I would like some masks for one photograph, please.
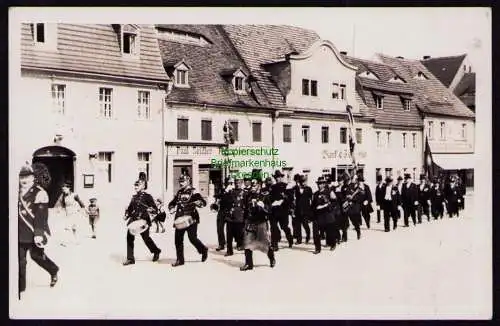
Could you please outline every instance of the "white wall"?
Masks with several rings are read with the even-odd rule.
[[[356,70],[347,67],[341,63],[332,49],[326,45],[321,45],[311,56],[305,59],[295,60],[291,60],[291,90],[287,97],[287,105],[293,107],[301,107],[345,112],[347,101],[353,106],[354,111],[359,110],[355,100],[355,76]],[[318,97],[302,95],[302,79],[318,80]],[[346,84],[346,90],[347,100],[332,99],[333,83]]]
[[[428,136],[428,126],[430,121],[432,121],[434,126],[433,138],[429,138],[429,143],[433,153],[470,153],[474,152],[475,134],[475,125],[474,121],[457,118],[448,118],[424,117],[424,128],[425,136]],[[441,139],[440,128],[441,122],[445,122],[445,139]],[[466,137],[464,140],[461,136],[461,130],[462,124],[466,124]]]

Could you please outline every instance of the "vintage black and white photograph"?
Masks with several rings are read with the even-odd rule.
[[[16,319],[447,319],[488,319],[492,318],[491,205],[491,9],[483,8],[10,8],[9,85],[9,183],[10,317]]]

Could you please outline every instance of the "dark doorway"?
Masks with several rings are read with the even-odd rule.
[[[47,146],[36,151],[33,155],[32,163],[41,163],[46,166],[50,174],[51,180],[50,184],[45,188],[49,196],[49,207],[52,208],[59,197],[61,193],[61,187],[64,182],[69,181],[72,185],[72,189],[74,186],[74,167],[75,153],[67,148],[59,146]]]
[[[186,175],[190,177],[192,182],[192,161],[174,160],[173,165],[173,190],[175,195],[180,188],[179,183],[179,179],[181,175]]]

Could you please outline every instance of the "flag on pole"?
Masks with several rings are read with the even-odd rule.
[[[355,155],[355,149],[356,141],[354,129],[354,120],[352,112],[352,106],[347,104],[346,109],[347,113],[349,122],[349,145],[350,153],[355,171],[357,171],[357,161]]]
[[[432,178],[435,176],[434,165],[434,164],[430,147],[427,136],[426,135],[426,140],[424,154],[424,169],[428,178]]]

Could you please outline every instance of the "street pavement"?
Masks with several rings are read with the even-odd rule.
[[[492,259],[480,233],[479,219],[486,217],[474,211],[474,198],[469,195],[466,199],[466,210],[460,218],[445,218],[385,233],[382,224],[376,224],[376,215],[372,213],[372,227],[369,231],[363,224],[361,240],[357,240],[354,230],[349,230],[349,241],[339,246],[333,252],[326,248],[318,255],[312,255],[313,245],[299,245],[289,250],[284,241],[276,255],[277,261],[275,268],[270,268],[267,256],[260,252],[254,252],[254,270],[245,272],[238,271],[244,260],[243,252],[236,251],[233,257],[224,257],[224,252],[216,252],[217,241],[215,214],[204,208],[198,236],[210,249],[208,260],[204,263],[185,235],[186,265],[175,268],[170,266],[175,260],[172,222],[168,219],[166,234],[152,234],[155,241],[162,250],[160,262],[152,263],[151,256],[139,236],[135,241],[136,265],[122,267],[126,249],[126,229],[121,215],[102,212],[97,239],[91,239],[89,225],[84,223],[85,234],[79,246],[59,246],[58,239],[60,217],[51,216],[52,229],[55,234],[46,252],[60,267],[59,281],[54,288],[49,288],[50,276],[28,258],[28,288],[20,302],[16,299],[11,300],[11,315],[20,318],[122,318],[299,319],[349,319],[476,318],[483,317],[490,299],[488,272],[485,263]]]

